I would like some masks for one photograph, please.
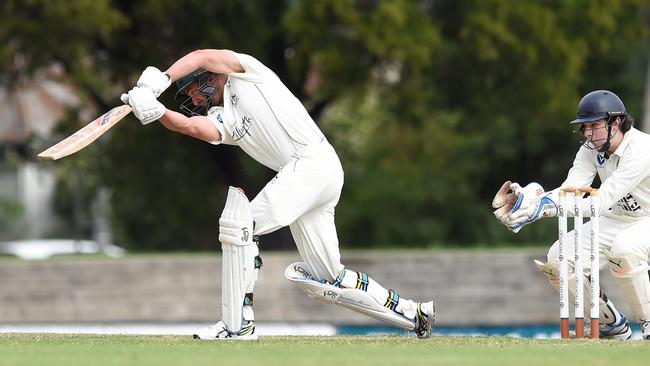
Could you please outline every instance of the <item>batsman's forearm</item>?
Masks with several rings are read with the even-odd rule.
[[[160,119],[161,124],[169,130],[177,132],[184,133],[190,124],[188,117],[178,112],[166,108],[166,111]]]
[[[161,124],[170,130],[212,143],[221,141],[222,137],[219,131],[207,117],[203,116],[196,116],[188,117],[180,113],[167,109],[164,115],[160,119]]]

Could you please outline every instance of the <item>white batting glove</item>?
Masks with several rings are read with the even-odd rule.
[[[517,185],[513,191],[518,197],[517,201],[511,211],[502,222],[512,231],[516,233],[524,226],[545,217],[553,217],[557,215],[557,206],[554,201],[550,198],[550,193],[546,194],[541,186],[537,183],[531,183],[523,188]]]
[[[165,106],[156,99],[151,89],[144,87],[134,87],[126,94],[122,94],[121,99],[123,102],[129,104],[133,108],[133,112],[143,125],[150,123],[159,119],[163,116],[166,110]]]
[[[169,75],[160,71],[157,67],[149,66],[143,71],[136,84],[139,87],[147,87],[151,89],[155,97],[158,98],[171,84],[171,79]]]

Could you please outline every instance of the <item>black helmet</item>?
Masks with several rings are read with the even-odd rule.
[[[208,72],[200,67],[189,74],[184,76],[176,81],[177,92],[175,98],[178,99],[178,96],[185,93],[185,91],[191,84],[200,80],[200,79]]]
[[[577,119],[570,122],[570,124],[579,124],[591,122],[603,119],[609,120],[610,117],[621,116],[628,116],[624,105],[622,101],[617,95],[610,91],[604,90],[598,90],[589,93],[584,96],[579,103]]]
[[[176,100],[182,100],[180,106],[181,111],[188,116],[199,115],[206,115],[209,110],[214,104],[214,99],[217,88],[210,81],[213,73],[206,71],[205,69],[199,68],[181,78],[176,81],[176,85],[178,90],[175,96]],[[202,94],[205,98],[205,103],[199,105],[195,105],[192,97],[186,94],[187,89],[194,83],[197,83],[197,93]]]

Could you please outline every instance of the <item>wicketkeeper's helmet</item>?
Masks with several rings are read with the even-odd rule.
[[[603,119],[610,121],[610,117],[621,116],[622,120],[627,114],[625,107],[622,101],[617,95],[610,91],[604,90],[598,90],[589,93],[584,96],[579,103],[577,119],[570,122],[570,124],[579,124],[591,122]]]

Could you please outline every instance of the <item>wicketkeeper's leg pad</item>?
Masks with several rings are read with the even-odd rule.
[[[601,324],[609,324],[614,323],[622,317],[612,302],[608,298],[603,291],[600,291],[599,298],[599,317]],[[547,264],[537,260],[533,260],[536,266],[547,278],[553,287],[559,292],[559,274],[560,262],[556,260],[550,260]],[[575,300],[576,289],[575,282],[575,274],[569,265],[569,278],[567,279],[569,291],[569,303],[573,304]],[[585,275],[583,295],[584,293],[584,299],[583,303],[585,307],[585,314],[589,314],[590,295],[590,276]]]
[[[642,260],[636,256],[625,254],[620,254],[616,255],[610,255],[609,262],[609,267],[627,302],[634,314],[637,320],[642,322],[650,319],[650,267],[646,260]]]
[[[312,275],[307,264],[299,261],[288,266],[285,271],[285,277],[292,282],[299,286],[311,297],[325,302],[338,304],[360,313],[364,314],[397,327],[411,331],[415,329],[415,322],[395,312],[393,304],[396,304],[399,298],[394,292],[390,291],[389,296],[385,304],[381,304],[372,296],[360,287],[354,288],[342,288],[332,284],[319,282]],[[367,285],[367,281],[360,280],[359,286]]]
[[[249,200],[241,189],[229,187],[226,204],[219,221],[219,239],[222,249],[222,303],[221,312],[222,320],[230,332],[237,334],[242,330],[242,320],[254,320],[251,307],[253,298],[252,294],[261,263],[258,246],[253,234],[254,224],[252,210]]]

